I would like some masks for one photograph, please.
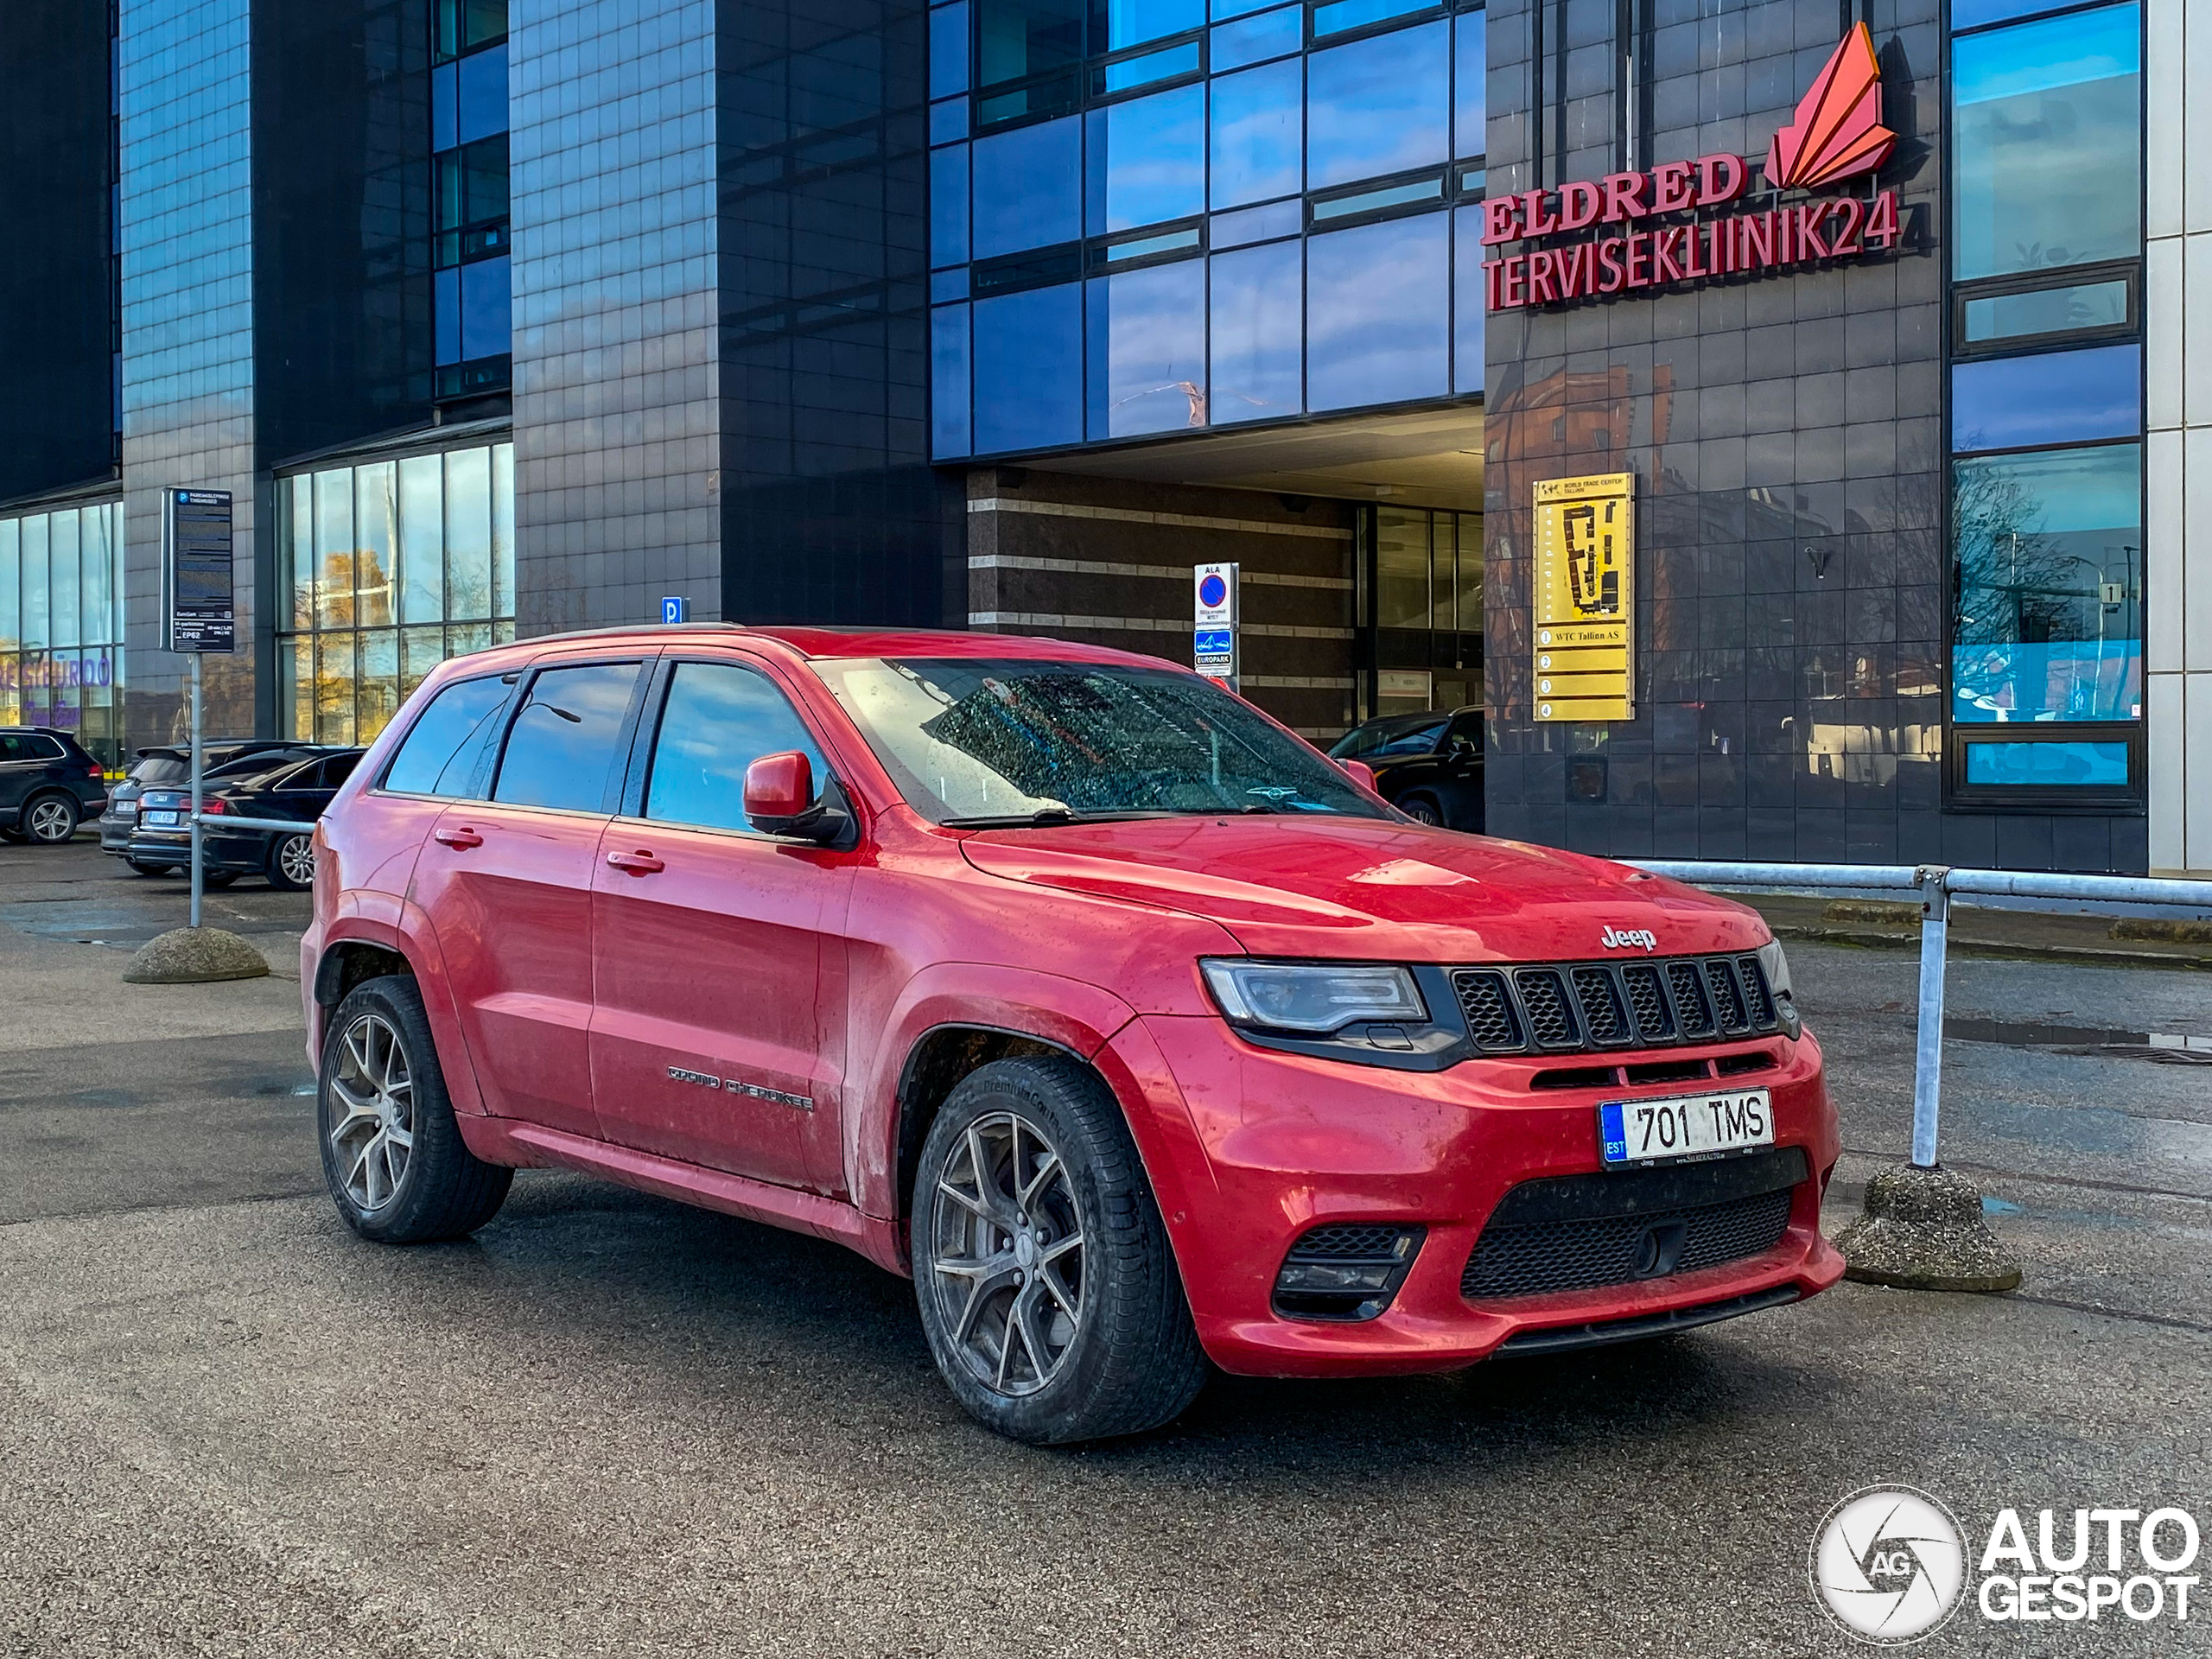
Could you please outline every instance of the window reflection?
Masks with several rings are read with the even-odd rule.
[[[2133,435],[2141,430],[2141,347],[2130,343],[2080,351],[1962,362],[1953,367],[1953,448],[1959,452],[2015,448]]]
[[[1211,83],[1210,205],[1217,209],[1296,194],[1301,188],[1301,61],[1292,60],[1215,79]]]
[[[1073,240],[1083,235],[1079,194],[1081,128],[1077,118],[1070,117],[979,139],[972,145],[974,173],[972,245],[976,259]]]
[[[1478,10],[1454,19],[1454,155],[1460,157],[1478,157],[1486,154],[1486,11]]]
[[[969,258],[969,207],[968,145],[957,143],[931,153],[931,263],[934,268],[966,262]]]
[[[1084,0],[977,0],[979,83],[987,86],[1077,63],[1082,56]]]
[[[1287,6],[1213,29],[1210,46],[1211,67],[1217,73],[1296,52],[1303,42],[1304,7]]]
[[[1205,263],[1195,259],[1092,280],[1088,291],[1089,386],[1088,435],[1091,440],[1201,427],[1208,423],[1204,366],[1205,346]]]
[[[1484,307],[1481,209],[1478,206],[1458,209],[1454,215],[1455,260],[1454,266],[1453,388],[1459,393],[1482,391],[1485,385]]]
[[[373,740],[408,693],[440,659],[513,637],[513,446],[501,443],[324,470],[277,480],[277,591],[294,596],[279,614],[280,730],[296,736],[346,742]]]
[[[2063,285],[2022,293],[1968,299],[1963,306],[1964,340],[1978,344],[2053,334],[2126,327],[2128,321],[2128,284],[2123,278],[2097,283]]]
[[[1205,0],[1096,0],[1093,15],[1093,37],[1090,50],[1093,53],[1109,52],[1198,28],[1205,20]]]
[[[1954,462],[1954,716],[1961,722],[2122,720],[2140,716],[2142,556],[2140,447],[2128,443],[2074,450],[1964,460]]]
[[[1308,66],[1306,142],[1308,186],[1314,188],[1414,168],[1447,158],[1449,22],[1440,21],[1414,29],[1399,31],[1312,54]]]
[[[973,307],[974,397],[973,424],[976,453],[982,454],[1078,442],[1083,434],[1081,285],[1071,283],[978,301]]]
[[[1089,231],[1095,235],[1198,215],[1205,211],[1205,86],[1195,85],[1090,112]]]
[[[932,452],[939,459],[969,454],[969,308],[963,303],[937,308],[932,315]]]
[[[2050,786],[2124,788],[2128,783],[2127,744],[2123,741],[1973,743],[1965,745],[1967,784],[2007,786]]]
[[[1953,273],[1955,280],[2135,256],[2140,249],[2140,150],[2138,10],[2130,3],[1960,38],[1953,43],[1955,241]]]
[[[1307,243],[1307,398],[1312,410],[1350,407],[1441,395],[1448,389],[1448,257],[1446,215],[1427,213],[1310,238]]]
[[[1211,261],[1211,421],[1217,425],[1297,414],[1302,410],[1301,248],[1295,241],[1217,255]]]
[[[122,505],[113,502],[0,519],[0,725],[49,724],[69,733],[111,768],[123,762],[121,609]]]

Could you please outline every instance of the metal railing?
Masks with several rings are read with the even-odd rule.
[[[1922,921],[1911,1163],[1919,1168],[1935,1168],[1939,1122],[1948,932],[1951,900],[1957,894],[2091,902],[2135,907],[2176,906],[2200,908],[2212,903],[2212,881],[2055,874],[1922,866],[1871,866],[1627,859],[1619,861],[1646,871],[1698,886],[1745,888],[1786,893],[1912,889],[1921,895]]]

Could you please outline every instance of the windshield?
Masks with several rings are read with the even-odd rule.
[[[1435,747],[1445,722],[1440,719],[1405,728],[1395,720],[1387,723],[1377,721],[1356,728],[1341,739],[1328,753],[1338,760],[1369,756],[1427,753]]]
[[[1243,701],[1198,677],[1166,669],[1028,659],[836,659],[811,664],[857,726],[910,804],[936,823],[966,823],[1245,811],[1386,816],[1316,751],[1270,723]]]

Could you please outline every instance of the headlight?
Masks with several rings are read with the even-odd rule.
[[[1277,1030],[1327,1034],[1355,1021],[1427,1022],[1428,1012],[1411,975],[1405,968],[1387,965],[1282,963],[1242,959],[1205,959],[1200,963],[1209,987],[1230,1022]]]
[[[1785,1033],[1794,1039],[1802,1028],[1800,1018],[1795,1007],[1789,971],[1782,944],[1777,940],[1770,939],[1756,952],[1773,997],[1778,1016]]]

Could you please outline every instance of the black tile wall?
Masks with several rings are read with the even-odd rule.
[[[1942,785],[1944,441],[1942,432],[1940,16],[1936,0],[1869,0],[1864,9],[1883,65],[1886,121],[1901,137],[1881,183],[1899,189],[1908,233],[1891,257],[1560,308],[1493,315],[1487,327],[1487,696],[1492,716],[1487,791],[1491,832],[1620,855],[1985,863],[2092,869],[2144,868],[2139,819],[1974,815],[1945,810]],[[1639,478],[1638,715],[1628,723],[1540,728],[1531,718],[1529,500],[1537,479],[1621,469]],[[1649,134],[1617,134],[1642,166],[1726,150],[1758,162],[1838,42],[1846,17],[1836,0],[1653,0]],[[1574,42],[1593,27],[1575,0],[1492,0],[1490,29],[1489,188],[1497,194],[1611,170],[1612,152],[1586,130],[1560,171],[1531,150],[1555,151],[1556,112],[1529,110],[1530,41]],[[1563,757],[1581,751],[1609,756],[1605,799],[1567,801]]]

